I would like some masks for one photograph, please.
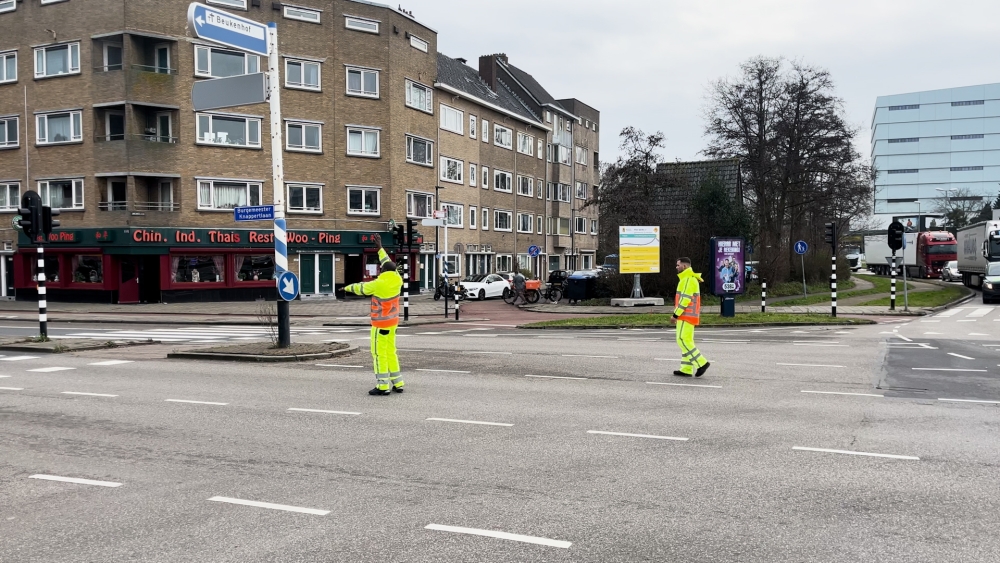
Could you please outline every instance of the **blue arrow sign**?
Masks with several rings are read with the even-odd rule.
[[[274,205],[263,205],[261,206],[246,206],[234,208],[234,220],[238,222],[269,220],[274,220]]]
[[[267,26],[263,24],[217,9],[196,2],[190,4],[188,15],[188,24],[197,37],[234,48],[262,55],[267,57]]]
[[[536,257],[540,255],[541,249],[536,245],[531,245],[528,249],[528,254],[532,257]]]
[[[805,254],[808,250],[808,245],[805,241],[801,241],[796,242],[794,246],[794,251],[800,255]]]
[[[299,281],[297,277],[293,272],[287,270],[282,272],[277,279],[277,287],[279,295],[284,301],[292,301],[299,295]]]

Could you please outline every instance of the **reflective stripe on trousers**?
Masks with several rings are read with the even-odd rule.
[[[681,364],[681,371],[686,374],[693,374],[695,369],[703,366],[708,363],[697,347],[694,342],[694,325],[683,321],[678,321],[676,339],[678,345],[682,353]]]
[[[405,385],[400,374],[400,369],[395,340],[396,336],[396,327],[385,328],[371,327],[371,352],[373,359],[374,372],[377,379],[377,388],[381,390],[388,390],[390,386],[401,387]]]

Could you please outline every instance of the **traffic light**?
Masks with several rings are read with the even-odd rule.
[[[405,244],[404,227],[401,225],[397,225],[392,228],[394,245],[397,247],[401,247]]]
[[[55,216],[59,216],[61,212],[57,209],[53,209],[49,206],[42,206],[41,229],[43,234],[50,235],[54,227],[60,227],[60,221],[52,219]]]
[[[888,245],[891,250],[898,250],[903,248],[904,243],[903,239],[904,233],[904,226],[898,221],[893,221],[888,228]]]
[[[40,196],[35,191],[28,191],[22,196],[21,203],[21,207],[17,210],[21,218],[18,223],[27,237],[31,240],[34,241],[38,235],[42,234],[42,204]]]
[[[825,223],[825,242],[835,248],[837,241],[836,228],[836,224],[831,222],[832,223]]]
[[[411,249],[414,244],[416,233],[415,227],[416,225],[416,221],[412,219],[407,219],[406,224],[406,246]]]

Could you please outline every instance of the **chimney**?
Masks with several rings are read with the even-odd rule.
[[[459,57],[459,58],[454,59],[463,64],[467,64],[467,59]]]
[[[497,91],[497,76],[498,72],[496,60],[501,60],[507,64],[507,58],[506,54],[501,53],[499,54],[481,56],[479,60],[479,73],[481,77],[493,91]]]

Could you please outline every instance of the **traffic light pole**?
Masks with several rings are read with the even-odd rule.
[[[895,311],[896,295],[896,252],[894,249],[892,252],[891,267],[890,271],[891,275],[890,294],[890,311]]]
[[[37,278],[37,286],[39,313],[39,317],[40,335],[43,341],[47,339],[47,309],[46,286],[44,251],[44,242],[39,240],[37,250],[38,259],[37,266],[38,275]]]
[[[836,253],[836,249],[834,247],[832,257],[832,269],[830,285],[831,287],[831,309],[832,317],[837,317],[837,285],[836,262],[837,258]]]

